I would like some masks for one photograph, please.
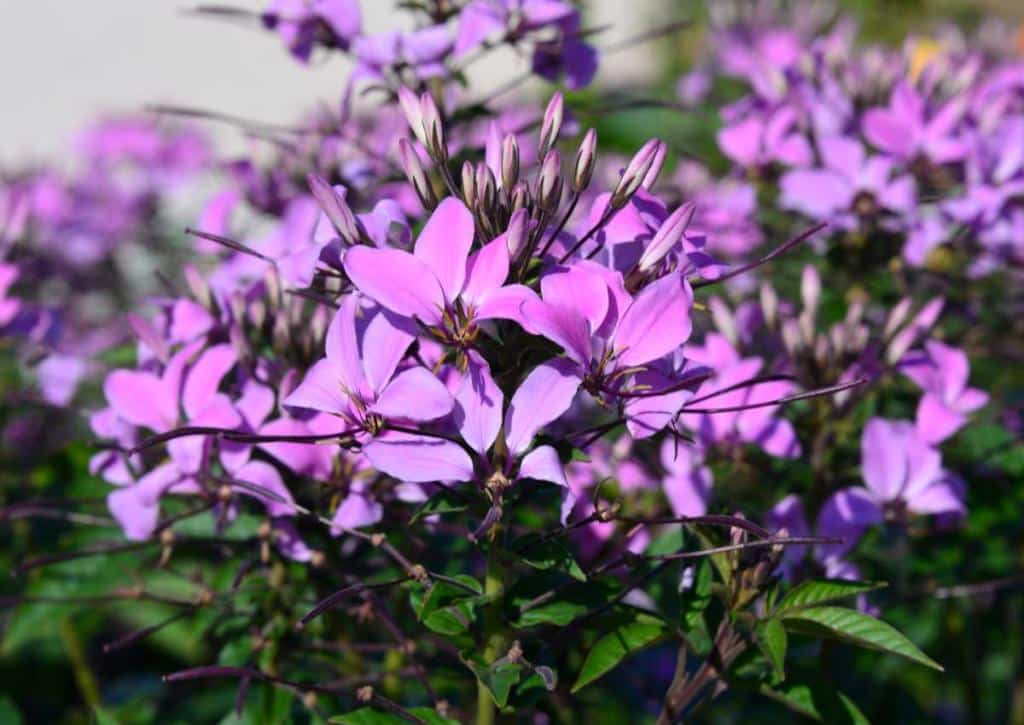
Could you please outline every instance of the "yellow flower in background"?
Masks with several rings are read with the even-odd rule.
[[[909,67],[909,75],[911,80],[916,82],[920,75],[930,62],[945,51],[943,44],[936,40],[928,37],[923,37],[913,40],[910,48]]]

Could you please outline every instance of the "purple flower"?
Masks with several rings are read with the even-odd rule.
[[[350,44],[361,32],[362,25],[361,12],[358,0],[272,0],[262,15],[264,23],[268,28],[276,29],[294,56],[304,62],[308,60],[316,44],[348,50]]]
[[[830,225],[843,229],[852,229],[858,227],[858,216],[870,216],[881,210],[896,215],[902,219],[913,212],[916,202],[916,188],[913,178],[908,175],[894,175],[894,164],[889,158],[877,156],[868,157],[861,143],[850,138],[840,136],[822,139],[818,144],[824,168],[790,170],[780,178],[781,205],[798,211],[813,219],[827,221]]]
[[[793,384],[785,381],[773,381],[747,386],[743,383],[756,377],[765,363],[759,358],[742,358],[725,336],[718,333],[708,333],[703,347],[688,346],[684,349],[687,357],[714,370],[716,374],[697,390],[697,398],[707,401],[694,406],[709,409],[738,407],[770,402],[793,392]],[[708,448],[717,444],[730,445],[742,442],[756,444],[770,455],[783,458],[794,458],[800,455],[801,447],[795,431],[787,419],[775,417],[779,406],[765,406],[711,413],[684,413],[679,417],[683,425],[696,433]]]
[[[344,269],[359,290],[395,314],[414,319],[436,331],[436,335],[447,344],[463,348],[471,345],[478,332],[477,322],[491,319],[519,319],[521,303],[537,296],[523,285],[505,285],[510,263],[509,248],[503,234],[470,255],[475,233],[472,215],[461,201],[449,197],[438,206],[420,233],[412,253],[390,248],[376,249],[364,246],[353,247],[344,254]]]
[[[797,127],[800,119],[797,111],[787,105],[768,112],[754,111],[742,119],[731,123],[717,133],[718,144],[724,154],[740,166],[755,168],[777,163],[787,166],[803,167],[809,165],[814,157],[811,148],[805,136]]]
[[[660,456],[662,464],[667,472],[661,484],[675,516],[698,516],[706,513],[713,483],[713,475],[710,468],[704,465],[704,451],[698,446],[666,438],[661,445]]]
[[[632,298],[626,291],[620,274],[589,262],[580,262],[571,267],[555,267],[541,279],[542,299],[527,302],[523,308],[524,326],[563,347],[569,361],[563,372],[599,400],[617,400],[631,392],[642,392],[635,415],[652,413],[651,405],[661,409],[660,425],[664,426],[692,394],[689,390],[669,390],[671,382],[652,364],[676,350],[689,337],[691,326],[689,311],[692,304],[692,290],[681,275],[671,274],[654,281]],[[649,428],[653,418],[645,415],[644,425],[631,425],[631,432],[642,437],[657,432]],[[638,377],[649,372],[656,380]],[[666,390],[665,396],[655,395],[660,390]]]
[[[593,47],[579,40],[580,20],[579,11],[565,0],[472,0],[461,10],[454,54],[460,58],[490,40],[518,43],[530,36],[537,37],[533,58],[533,72],[553,81],[564,72],[569,89],[582,88],[589,84],[597,68],[597,53]],[[550,29],[556,31],[555,39],[544,39],[543,34]]]
[[[351,48],[359,64],[348,80],[350,87],[359,80],[385,80],[388,71],[407,69],[411,71],[417,80],[425,80],[445,75],[444,61],[451,52],[454,43],[447,27],[442,24],[408,32],[386,31],[357,38]]]
[[[880,150],[902,161],[909,162],[922,155],[935,163],[945,163],[962,159],[968,147],[957,129],[965,109],[965,99],[961,97],[954,98],[933,111],[929,110],[927,101],[907,82],[903,80],[894,87],[888,108],[872,108],[865,113],[862,120],[864,134],[869,141]]]
[[[934,445],[942,442],[966,424],[968,415],[986,404],[989,396],[983,391],[968,386],[969,364],[965,352],[930,339],[925,345],[925,350],[909,353],[899,364],[900,370],[918,385],[925,392],[918,406],[916,420],[918,433],[928,443]]]
[[[381,431],[388,420],[419,422],[436,420],[448,414],[454,404],[448,389],[428,370],[419,366],[396,372],[414,337],[394,324],[384,310],[368,313],[361,309],[358,295],[347,295],[332,322],[326,335],[326,356],[311,367],[298,387],[284,401],[286,405],[320,411],[340,417],[351,431],[372,435]]]

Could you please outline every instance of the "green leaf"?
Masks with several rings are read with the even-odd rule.
[[[340,725],[406,725],[409,721],[395,714],[367,707],[348,713],[332,717],[327,722]],[[452,719],[443,717],[430,707],[416,707],[406,710],[411,714],[429,725],[457,725],[457,721]]]
[[[515,541],[511,548],[518,553],[523,563],[540,570],[556,569],[565,572],[578,581],[586,581],[587,577],[569,550],[557,540],[552,538],[541,540],[541,536],[537,534],[530,534]]]
[[[788,592],[778,604],[775,610],[775,615],[789,610],[794,610],[819,605],[885,587],[886,583],[878,582],[862,582],[843,580],[820,579],[806,581],[798,585]]]
[[[8,696],[0,697],[0,723],[4,723],[4,725],[21,725],[23,720],[19,711],[15,704]]]
[[[506,708],[512,688],[519,683],[523,669],[523,665],[500,660],[489,666],[484,663],[479,655],[463,652],[461,656],[465,665],[469,668],[488,691],[499,708]]]
[[[414,523],[425,517],[435,515],[441,515],[460,512],[469,508],[469,497],[457,495],[453,490],[442,488],[419,507],[412,517],[409,523]]]
[[[119,722],[115,716],[107,710],[100,706],[97,705],[93,707],[93,713],[96,725],[119,725]]]
[[[587,654],[579,676],[572,689],[572,694],[613,670],[624,658],[654,642],[667,632],[667,628],[663,622],[647,615],[639,614],[634,621],[625,623],[599,639]]]
[[[814,683],[790,683],[782,687],[774,688],[764,685],[759,689],[762,694],[811,719],[833,725],[870,725],[869,721],[852,700],[832,687]]]
[[[755,629],[756,640],[759,647],[773,667],[777,676],[781,680],[785,678],[785,669],[784,665],[787,647],[787,636],[785,628],[778,619],[770,619],[759,622]]]
[[[467,632],[474,622],[477,600],[481,597],[479,583],[474,579],[467,577],[458,578],[479,594],[470,594],[464,589],[443,581],[436,581],[426,595],[417,613],[423,624],[433,631],[449,636],[455,636]]]
[[[877,650],[901,656],[907,659],[943,672],[941,666],[922,652],[913,643],[897,630],[883,621],[851,609],[824,606],[798,610],[780,615],[788,631],[819,637],[835,638],[865,648]]]

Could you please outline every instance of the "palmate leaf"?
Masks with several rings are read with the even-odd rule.
[[[878,582],[863,582],[833,579],[817,579],[803,582],[789,591],[777,605],[774,610],[775,616],[787,611],[820,605],[886,587],[886,583]]]
[[[624,623],[599,639],[588,653],[572,691],[574,693],[608,673],[618,665],[623,659],[656,641],[668,631],[666,625],[658,619],[639,613],[634,621]]]
[[[852,609],[826,606],[795,610],[780,615],[787,631],[818,637],[833,638],[863,647],[897,655],[942,672],[943,667],[931,659],[895,628],[880,620]]]

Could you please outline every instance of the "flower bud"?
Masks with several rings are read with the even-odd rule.
[[[520,156],[517,141],[513,134],[507,135],[502,143],[501,152],[501,178],[502,188],[507,190],[513,188],[518,179],[520,171]]]
[[[495,178],[493,173],[486,163],[479,163],[476,168],[476,180],[477,206],[481,211],[484,218],[489,216],[490,211],[494,209],[497,199],[497,187]]]
[[[769,328],[774,328],[778,320],[779,302],[778,296],[774,288],[770,283],[765,282],[760,285],[759,293],[761,309],[765,324]]]
[[[679,243],[694,214],[696,206],[693,202],[687,202],[678,207],[661,225],[643,253],[636,267],[642,272],[647,272],[656,267]]]
[[[557,141],[563,120],[564,100],[561,92],[556,92],[552,97],[544,113],[541,129],[538,150],[538,157],[544,158]]]
[[[560,154],[555,150],[550,150],[544,158],[537,183],[537,201],[542,209],[549,210],[556,208],[560,200],[562,187],[562,182],[560,173],[561,163]]]
[[[912,301],[910,297],[904,297],[889,312],[883,332],[883,338],[890,338],[904,323],[909,313],[911,307]]]
[[[473,208],[476,204],[477,196],[477,188],[475,172],[474,168],[471,162],[465,161],[461,169],[461,177],[463,198],[465,203],[468,207]]]
[[[509,222],[506,235],[506,239],[509,250],[510,258],[515,259],[523,249],[527,238],[527,211],[521,208],[513,212]]]
[[[529,199],[529,191],[525,182],[520,181],[512,190],[510,194],[510,199],[509,206],[513,213],[527,208]]]
[[[649,190],[654,186],[661,172],[665,162],[667,153],[667,144],[660,142],[657,148],[650,168],[645,175],[641,185],[644,189]]]
[[[421,203],[425,209],[430,210],[437,206],[436,195],[417,154],[411,143],[407,139],[403,138],[398,141],[399,158],[407,178],[414,189]]]
[[[596,152],[597,134],[594,129],[589,129],[585,135],[576,155],[572,183],[573,192],[579,193],[586,189],[590,183],[596,163]]]
[[[311,192],[321,208],[342,240],[349,245],[359,244],[365,235],[358,220],[345,200],[346,191],[343,187],[333,188],[326,180],[319,176],[311,173],[307,178]]]
[[[821,288],[821,281],[817,269],[812,265],[806,265],[802,271],[801,284],[801,296],[804,308],[812,313],[818,308],[820,302]]]
[[[407,120],[409,126],[420,143],[425,147],[427,146],[427,140],[424,131],[423,115],[420,101],[413,91],[402,85],[398,92],[398,99],[402,110]]]
[[[795,356],[802,348],[802,341],[799,323],[794,319],[790,318],[783,321],[781,328],[781,334],[783,343],[786,350],[791,356]]]
[[[727,305],[719,298],[719,297],[715,296],[708,300],[708,305],[712,320],[716,327],[730,343],[734,346],[738,345],[739,339],[739,334],[734,315]]]
[[[266,320],[267,312],[267,307],[263,300],[257,299],[251,302],[248,306],[247,314],[247,318],[252,327],[256,330],[261,330]]]
[[[625,206],[640,187],[655,161],[661,141],[657,139],[651,139],[636,153],[627,166],[613,192],[609,203],[610,209],[617,210]]]
[[[440,163],[447,160],[448,153],[442,118],[433,97],[428,93],[424,93],[421,97],[421,107],[423,131],[426,139],[424,145],[431,156],[436,162]]]

